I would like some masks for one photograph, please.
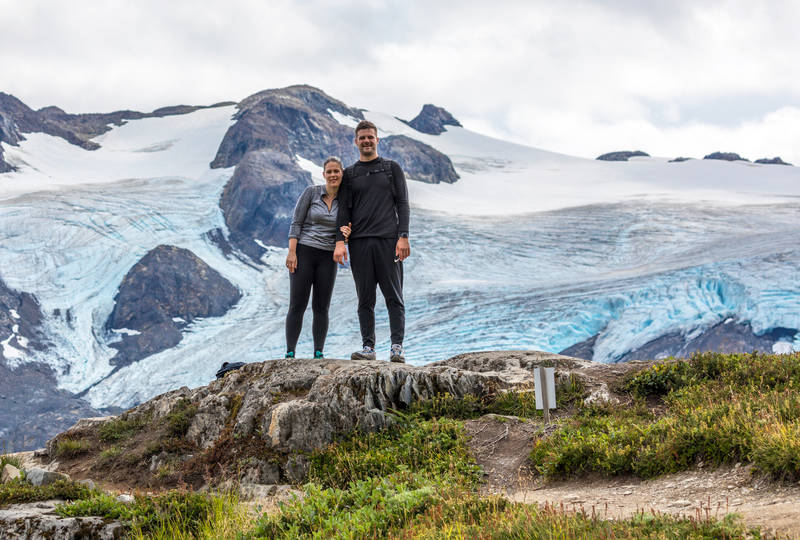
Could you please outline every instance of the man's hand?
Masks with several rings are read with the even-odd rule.
[[[401,261],[405,260],[410,254],[410,247],[408,238],[400,237],[402,238],[398,238],[395,255]]]
[[[337,241],[335,247],[334,251],[333,256],[334,261],[340,264],[344,264],[347,260],[347,252],[344,241]]]

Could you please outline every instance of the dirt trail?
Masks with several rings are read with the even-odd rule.
[[[584,510],[590,514],[594,511],[602,518],[614,519],[630,517],[641,510],[695,517],[722,517],[730,512],[740,514],[746,524],[761,527],[764,532],[791,538],[800,538],[800,483],[781,483],[753,474],[751,467],[737,465],[709,470],[701,468],[648,480],[631,477],[621,478],[593,478],[544,483],[527,469],[527,458],[534,440],[541,430],[541,424],[493,415],[466,422],[467,431],[471,436],[470,446],[485,474],[485,493],[500,494],[516,502],[557,505],[572,510]]]

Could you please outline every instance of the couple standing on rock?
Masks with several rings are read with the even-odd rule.
[[[388,309],[391,335],[390,362],[405,362],[403,344],[405,325],[405,312],[402,292],[403,280],[402,261],[410,255],[408,234],[410,213],[406,180],[401,167],[393,161],[381,158],[377,151],[378,139],[376,125],[365,120],[356,125],[354,142],[360,153],[359,161],[344,169],[340,158],[330,156],[323,164],[324,186],[309,186],[300,197],[295,208],[289,234],[289,253],[285,262],[290,274],[290,303],[286,321],[287,358],[294,358],[305,311],[312,288],[314,358],[324,358],[323,350],[329,322],[328,313],[338,265],[347,261],[348,252],[344,242],[349,241],[350,262],[358,299],[358,311],[363,349],[350,355],[353,360],[374,360],[376,287],[380,287]]]

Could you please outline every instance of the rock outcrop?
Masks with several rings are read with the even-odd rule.
[[[642,151],[615,151],[598,156],[595,160],[612,161],[628,161],[632,157],[650,157],[649,154]]]
[[[0,92],[0,138],[6,129],[15,129],[18,134],[17,141],[8,140],[4,142],[15,145],[24,138],[19,134],[40,132],[63,138],[69,142],[88,150],[98,149],[100,145],[90,140],[110,130],[110,124],[120,126],[127,120],[185,114],[204,108],[215,107],[233,104],[228,102],[215,104],[210,106],[189,106],[183,105],[160,108],[150,113],[127,110],[104,113],[70,114],[55,106],[50,106],[34,111],[14,96]],[[7,124],[4,129],[3,122]]]
[[[509,351],[505,352],[468,354],[420,367],[376,361],[314,360],[287,359],[248,364],[199,389],[182,388],[159,396],[118,417],[83,421],[47,444],[49,456],[56,457],[60,439],[83,440],[94,455],[83,456],[71,466],[69,458],[60,458],[61,470],[114,480],[117,476],[146,485],[157,484],[156,471],[161,479],[201,484],[209,481],[209,466],[216,481],[239,480],[260,484],[294,483],[303,481],[307,470],[307,454],[356,429],[372,431],[392,425],[391,410],[403,410],[414,402],[446,393],[456,397],[471,395],[480,399],[508,389],[531,390],[535,366],[556,365],[558,381],[568,380],[570,375],[585,378],[590,396],[608,390],[601,384],[594,384],[588,362],[542,352]],[[125,452],[113,467],[98,457],[106,445],[97,435],[100,431],[119,434],[114,443]]]
[[[26,292],[17,291],[10,288],[0,278],[0,341],[4,344],[0,349],[0,360],[4,358],[5,348],[9,347],[18,353],[24,354],[32,350],[45,350],[47,343],[41,328],[43,317],[38,301],[34,296]]]
[[[459,121],[454,118],[451,113],[443,108],[430,104],[425,104],[419,114],[413,119],[405,123],[420,132],[433,135],[438,135],[446,131],[446,126],[451,126],[462,127]]]
[[[81,540],[85,539],[108,540],[114,540],[124,538],[126,530],[120,521],[109,521],[99,517],[83,517],[63,518],[55,512],[55,506],[63,501],[52,500],[33,503],[14,504],[0,510],[0,532],[5,540]]]
[[[764,164],[772,164],[792,166],[792,164],[784,161],[779,157],[777,156],[772,158],[763,158],[755,160],[755,163]]]
[[[773,354],[776,343],[793,340],[798,331],[786,328],[776,328],[759,335],[754,334],[750,323],[729,320],[708,327],[698,335],[690,338],[681,333],[670,333],[655,339],[634,350],[614,359],[618,362],[626,362],[634,360],[663,359],[671,356],[678,357],[687,357],[697,352],[746,353],[757,351]],[[560,354],[588,360],[593,360],[595,342],[599,337],[596,335],[583,342],[578,343],[560,352]]]
[[[692,158],[680,156],[673,159],[669,160],[670,163],[679,162],[683,162],[691,160]]]
[[[703,157],[703,159],[708,160],[714,160],[737,161],[750,161],[745,158],[741,157],[739,154],[731,152],[714,152]]]
[[[248,152],[236,167],[233,175],[224,188],[219,202],[230,233],[230,243],[257,262],[265,250],[264,245],[288,246],[288,233],[295,205],[300,195],[307,186],[312,185],[311,175],[296,164],[289,156],[272,150],[263,149]]]
[[[216,317],[223,315],[241,298],[241,292],[215,270],[188,250],[171,246],[161,245],[150,251],[132,267],[123,280],[116,296],[114,309],[106,322],[106,329],[123,331],[122,341],[110,345],[119,351],[111,361],[112,365],[121,366],[126,365],[176,345],[182,338],[181,329],[190,324],[197,318]]]
[[[428,183],[435,184],[442,182],[447,183],[455,183],[459,178],[450,159],[444,154],[426,144],[402,135],[385,137],[380,140],[380,152],[383,156],[393,160],[400,164],[408,178]]]
[[[339,123],[330,111],[357,119],[363,119],[362,113],[329,96],[320,90],[306,85],[299,85],[286,88],[266,90],[248,97],[239,104],[234,124],[227,131],[211,164],[211,168],[230,167],[238,164],[248,152],[259,150],[270,150],[292,157],[299,155],[321,165],[325,158],[336,154],[346,162],[352,162],[358,156],[353,143],[352,128]]]

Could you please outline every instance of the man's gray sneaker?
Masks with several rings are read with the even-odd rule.
[[[374,348],[366,346],[365,345],[361,351],[357,351],[351,354],[351,360],[376,360],[376,354]]]
[[[390,351],[390,361],[398,363],[405,363],[404,352],[402,345],[398,344],[392,344]]]

